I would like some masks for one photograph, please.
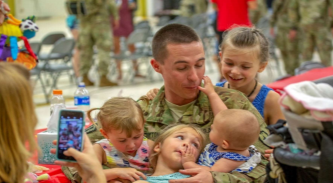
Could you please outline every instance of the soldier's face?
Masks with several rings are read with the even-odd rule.
[[[192,146],[194,151],[193,154],[196,159],[198,158],[202,144],[202,139],[201,137],[194,129],[190,128],[184,128],[182,129],[177,131],[173,133],[168,137],[161,143],[157,144],[154,148],[154,152],[158,153],[158,163],[157,161],[158,166],[162,166],[171,168],[172,169],[178,169],[183,168],[182,163],[182,154],[185,153],[186,149],[190,146]]]
[[[238,88],[245,87],[255,80],[255,77],[258,72],[262,72],[265,69],[266,65],[261,63],[257,55],[258,54],[257,50],[252,48],[246,49],[238,49],[240,48],[234,49],[227,46],[222,53],[220,52],[221,59],[222,65],[222,73],[225,78],[229,83],[231,87],[236,89]]]
[[[166,99],[172,103],[179,105],[183,105],[193,101],[197,98],[198,92],[199,92],[198,87],[200,84],[205,72],[205,56],[203,46],[201,42],[193,42],[189,44],[168,44],[166,48],[168,57],[164,59],[164,63],[162,64],[153,59],[151,63],[154,69],[161,74],[164,80]]]

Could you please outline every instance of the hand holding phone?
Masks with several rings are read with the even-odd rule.
[[[68,149],[73,148],[79,151],[82,151],[83,145],[83,133],[85,124],[84,119],[84,112],[79,110],[70,110],[62,109],[59,113],[58,132],[57,147],[57,151],[56,155],[58,160],[76,162],[76,160],[71,156],[67,156],[63,153]]]
[[[83,139],[84,137],[83,146],[83,150],[84,151],[80,152],[72,148],[68,149],[65,153],[66,155],[74,157],[77,161],[77,162],[56,161],[54,163],[58,165],[72,167],[76,168],[79,174],[85,182],[90,183],[106,183],[106,178],[103,172],[103,170],[101,164],[97,158],[97,157],[93,149],[93,147],[87,135],[84,132]],[[51,149],[51,154],[56,154],[56,149]],[[53,143],[55,146],[57,143],[56,139]]]

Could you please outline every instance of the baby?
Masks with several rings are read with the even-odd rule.
[[[198,164],[195,163],[196,159],[192,152],[193,152],[193,147],[189,146],[182,154],[183,157],[182,162],[185,169],[201,167],[199,168],[204,168],[210,171],[227,172],[237,171],[243,173],[248,173],[260,163],[261,159],[261,155],[252,144],[258,140],[260,130],[258,121],[254,115],[249,111],[238,109],[226,109],[217,114],[214,119],[209,136],[211,143],[206,146],[203,153],[200,155]]]

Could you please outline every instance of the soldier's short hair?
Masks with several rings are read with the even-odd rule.
[[[191,28],[185,25],[179,24],[169,24],[160,29],[155,35],[152,42],[152,51],[154,59],[159,62],[163,64],[164,63],[164,59],[168,56],[167,49],[166,50],[167,45],[171,43],[178,44],[188,44],[193,42],[197,42],[201,41],[201,40],[197,33]]]
[[[236,48],[237,49],[244,49],[242,48],[249,49],[253,49],[253,48],[258,50],[258,54],[257,56],[259,59],[261,63],[266,62],[269,60],[269,44],[268,40],[260,30],[253,27],[236,27],[230,29],[223,34],[223,41],[220,46],[220,49],[223,55],[223,52],[227,46],[231,46]]]

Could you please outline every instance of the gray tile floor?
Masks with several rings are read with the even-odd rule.
[[[148,79],[136,78],[133,83],[125,82],[120,82],[120,85],[116,87],[105,87],[101,88],[97,87],[87,87],[90,93],[91,103],[91,107],[100,107],[105,101],[111,97],[118,96],[127,96],[136,99],[145,94],[150,89],[156,87],[161,87],[163,83],[161,78],[156,72],[153,77],[155,82],[152,82]],[[40,32],[39,30],[36,37],[30,41],[39,41],[47,34],[53,32],[64,32],[69,38],[71,35],[65,24],[65,17],[61,18],[56,18],[45,20],[40,20],[36,22],[38,24]],[[46,127],[49,119],[49,105],[45,103],[44,97],[42,93],[41,86],[37,83],[34,90],[34,100],[36,104],[36,111],[38,118],[38,122],[37,129],[44,128]],[[73,102],[74,92],[76,89],[76,85],[70,81],[68,75],[62,75],[58,83],[58,88],[63,90],[64,95],[66,99],[66,105],[71,106],[75,105]],[[277,65],[273,60],[269,62],[269,67],[263,72],[259,75],[259,81],[265,84],[272,82],[280,75],[277,72]],[[206,70],[206,74],[211,78],[213,82],[218,82],[219,75],[215,63],[212,63],[211,58],[207,58],[208,64],[210,63],[211,68]],[[143,65],[140,69],[143,74],[147,72],[147,66]],[[43,48],[42,53],[51,49],[49,48]],[[280,67],[283,68],[283,64],[280,60]],[[123,69],[128,69],[127,65],[124,65]]]

